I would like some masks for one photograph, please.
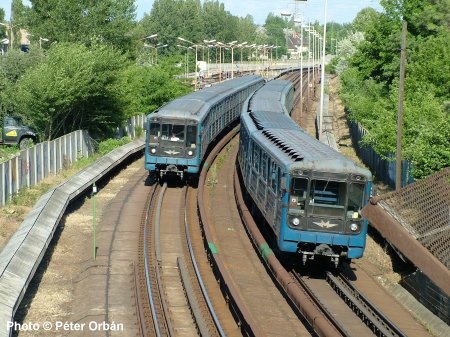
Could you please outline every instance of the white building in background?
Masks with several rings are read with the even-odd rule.
[[[308,50],[308,39],[304,37],[303,38],[303,48],[301,38],[299,33],[294,30],[288,29],[285,30],[286,41],[287,47],[290,54],[290,58],[293,59],[300,59],[300,56],[302,52],[307,54]]]

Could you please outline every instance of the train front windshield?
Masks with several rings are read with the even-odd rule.
[[[290,209],[295,210],[297,214],[311,216],[329,216],[344,219],[357,219],[361,218],[360,211],[363,205],[365,183],[326,180],[314,179],[310,181],[305,178],[293,178],[292,181],[290,195]]]
[[[149,143],[159,143],[165,146],[172,146],[181,147],[196,148],[196,135],[197,131],[195,125],[188,125],[172,123],[157,123],[153,122],[150,123],[149,138]]]

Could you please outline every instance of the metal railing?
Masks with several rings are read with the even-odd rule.
[[[37,184],[47,177],[53,175],[57,175],[60,171],[69,167],[75,162],[81,158],[91,156],[94,151],[94,143],[86,130],[78,130],[53,140],[39,143],[27,149],[21,151],[14,157],[0,163],[0,207],[4,206],[7,202],[11,200],[12,196],[22,190]],[[124,127],[119,130],[117,134],[128,135],[132,138],[135,138],[137,134],[137,127],[143,128],[145,120],[145,115],[131,117]]]
[[[353,145],[358,155],[365,164],[368,165],[375,177],[387,184],[392,188],[395,188],[396,176],[396,169],[395,154],[389,154],[386,156],[394,160],[388,160],[383,158],[370,146],[363,146],[359,143],[368,132],[361,124],[350,121],[349,122],[352,140]],[[412,164],[408,161],[402,159],[402,188],[415,181],[414,180],[411,174],[412,168]]]

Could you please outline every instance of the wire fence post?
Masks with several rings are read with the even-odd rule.
[[[97,188],[94,181],[94,183],[92,187],[92,197],[93,203],[92,201],[93,209],[93,256],[94,262],[96,259],[96,198]]]

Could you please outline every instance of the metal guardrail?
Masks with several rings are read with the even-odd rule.
[[[93,146],[87,130],[78,130],[51,141],[47,141],[37,144],[30,148],[23,150],[16,156],[0,164],[0,207],[5,205],[12,197],[15,194],[22,190],[37,184],[50,175],[56,175],[63,169],[68,167],[75,162],[81,157],[89,157],[93,152]]]
[[[450,189],[449,185],[450,173],[449,167],[435,174],[411,184],[397,192],[391,192],[377,197],[371,198],[369,203],[363,208],[362,213],[382,236],[435,283],[446,295],[450,297],[450,248],[449,244],[450,236],[449,216],[450,204]]]
[[[131,156],[142,150],[146,143],[141,139],[134,141],[114,150],[84,169],[62,184],[42,196],[0,253],[0,323],[5,324],[13,321],[15,313],[52,239],[61,218],[70,202],[85,191],[94,183]],[[4,327],[0,329],[0,337],[11,335],[12,331]]]
[[[362,146],[360,142],[368,132],[361,124],[349,121],[350,131],[353,145],[358,155],[362,160],[371,170],[374,175],[377,179],[382,181],[389,185],[391,188],[395,188],[396,180],[396,164],[395,160],[388,160],[384,159],[370,146]],[[402,160],[402,188],[409,184],[415,181],[414,180],[411,174],[412,168],[412,163],[406,160]],[[395,155],[390,153],[387,157],[395,159]]]
[[[0,207],[4,206],[7,202],[11,200],[12,196],[21,190],[33,186],[37,184],[50,175],[56,175],[62,170],[69,167],[81,157],[90,157],[94,151],[94,145],[87,131],[85,130],[78,130],[53,140],[39,143],[30,148],[20,151],[18,155],[10,159],[0,163]],[[131,117],[124,127],[118,130],[117,136],[123,136],[128,135],[132,138],[135,138],[137,133],[137,127],[143,128],[145,121],[145,115]]]

